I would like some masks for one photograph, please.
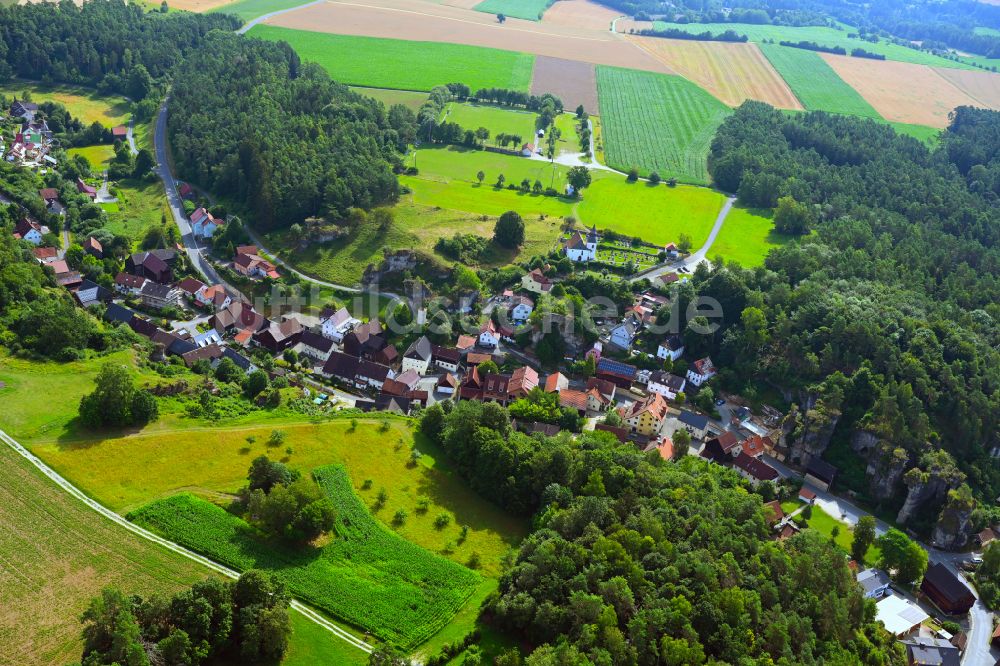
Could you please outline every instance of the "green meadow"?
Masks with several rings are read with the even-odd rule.
[[[474,9],[481,12],[498,14],[502,13],[507,16],[535,21],[540,20],[546,9],[551,6],[554,0],[485,0],[474,6]]]
[[[786,82],[807,110],[819,110],[850,115],[881,119],[877,111],[855,90],[842,79],[817,52],[771,44],[761,44],[760,49]]]
[[[773,228],[772,214],[771,210],[760,210],[734,206],[730,211],[725,222],[708,254],[710,260],[720,256],[729,261],[735,261],[746,267],[753,267],[763,265],[765,257],[771,249],[782,246],[791,241],[792,237],[775,232]]]
[[[318,63],[326,69],[334,80],[351,85],[419,91],[430,91],[434,86],[460,80],[472,88],[495,87],[527,91],[530,86],[535,56],[518,52],[464,45],[340,35],[291,29],[258,24],[248,32],[251,37],[288,42],[304,60]]]

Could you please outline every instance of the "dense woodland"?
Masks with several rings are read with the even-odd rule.
[[[366,208],[395,199],[399,191],[393,168],[399,165],[397,146],[399,132],[412,131],[413,115],[386,113],[383,104],[351,92],[344,86],[332,82],[319,65],[302,63],[288,44],[249,39],[217,31],[206,39],[205,47],[181,64],[174,77],[169,125],[174,157],[181,176],[249,206],[255,226],[263,230],[290,226],[318,213],[340,218],[352,207]]]
[[[1000,491],[1000,475],[988,453],[996,445],[1000,405],[1000,211],[997,204],[996,154],[1000,146],[1000,113],[960,108],[936,150],[872,121],[814,113],[790,117],[763,104],[748,101],[723,123],[712,145],[709,167],[719,187],[739,193],[740,202],[751,207],[778,207],[776,221],[815,231],[801,242],[771,251],[764,268],[749,271],[733,266],[695,273],[694,286],[681,289],[681,299],[692,298],[694,290],[721,300],[725,313],[724,325],[710,340],[689,339],[694,351],[710,351],[723,368],[723,381],[755,395],[770,382],[803,406],[798,432],[788,432],[810,454],[822,454],[833,437],[835,458],[865,467],[846,447],[870,435],[859,453],[870,457],[866,489],[873,500],[898,501],[902,474],[930,450],[949,451],[974,488],[991,501]],[[962,474],[948,474],[950,480],[935,499],[944,502],[943,490],[960,485]],[[911,489],[918,478],[905,478]]]
[[[522,543],[513,566],[501,578],[499,590],[488,606],[494,621],[537,646],[525,663],[534,664],[897,664],[904,663],[899,646],[874,620],[874,603],[863,599],[843,554],[825,540],[808,531],[783,543],[769,541],[761,495],[752,493],[735,473],[690,456],[672,464],[603,433],[583,433],[575,442],[567,433],[550,439],[513,432],[507,411],[494,403],[462,402],[427,409],[420,430],[439,444],[471,486],[512,512],[535,516],[535,531]]]

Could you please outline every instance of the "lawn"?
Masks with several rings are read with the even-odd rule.
[[[545,11],[553,4],[554,0],[484,0],[472,8],[477,11],[497,14],[502,13],[507,16],[535,21],[540,20]]]
[[[502,133],[516,135],[522,137],[522,142],[532,142],[535,134],[538,114],[523,110],[510,109],[488,105],[450,102],[445,108],[443,120],[456,123],[464,129],[474,130],[480,127],[484,127],[490,131],[490,139],[486,143],[492,146],[492,139]]]
[[[254,37],[288,42],[304,60],[319,63],[328,71],[333,79],[345,84],[419,91],[429,91],[435,86],[457,81],[468,85],[473,89],[494,87],[529,91],[535,56],[527,54],[488,48],[444,43],[411,41],[320,33],[257,24],[248,34]]]
[[[72,115],[77,118],[86,126],[96,122],[108,127],[127,124],[130,114],[129,103],[121,96],[105,96],[89,88],[67,85],[45,85],[35,82],[15,80],[0,84],[0,93],[10,98],[14,97],[23,98],[25,91],[29,92],[34,102],[54,101],[63,104]]]
[[[807,110],[820,110],[837,113],[880,119],[880,115],[856,90],[846,83],[820,55],[811,51],[770,44],[761,44],[761,50],[786,81]]]
[[[593,182],[580,199],[538,196],[494,187],[498,174],[504,174],[508,183],[520,183],[523,178],[540,179],[545,186],[551,184],[558,190],[563,189],[566,167],[520,157],[453,147],[420,149],[414,156],[420,170],[419,176],[405,176],[400,180],[412,189],[414,202],[422,205],[496,216],[508,210],[516,210],[525,218],[531,239],[531,221],[542,215],[559,218],[572,215],[584,224],[639,237],[654,243],[676,242],[680,233],[687,233],[696,248],[705,241],[724,200],[722,195],[707,188],[686,186],[670,188],[663,185],[652,187],[644,183],[628,183],[622,175],[599,171],[592,171]],[[548,220],[542,220],[553,235],[546,234],[539,242],[554,242],[557,226]],[[475,175],[480,169],[485,175],[483,186],[478,185]]]
[[[387,108],[397,104],[402,104],[416,113],[428,98],[427,93],[404,90],[398,90],[378,88],[354,87],[350,89],[358,93],[381,101]]]
[[[67,152],[69,156],[73,157],[77,155],[81,155],[87,159],[93,172],[98,173],[106,169],[111,161],[115,156],[114,147],[110,145],[96,145],[92,146],[70,148]]]
[[[710,260],[720,256],[729,261],[735,261],[746,267],[762,266],[767,253],[773,248],[782,246],[791,241],[792,237],[773,231],[772,211],[751,209],[735,206],[730,211],[720,232],[708,253]]]
[[[645,174],[655,171],[663,178],[675,177],[684,182],[707,185],[709,179],[706,162],[709,147],[716,130],[730,111],[724,104],[694,84],[681,77],[612,67],[598,66],[597,77],[605,154],[609,165],[623,171],[635,166]]]
[[[328,613],[381,639],[408,649],[419,645],[445,626],[484,581],[477,573],[405,540],[375,520],[355,492],[343,466],[331,465],[314,470],[314,476],[337,508],[337,522],[331,539],[323,546],[292,547],[263,539],[246,522],[221,508],[187,493],[159,500],[128,514],[129,519],[162,535],[239,570],[254,568],[270,571],[284,580],[293,594]]]
[[[940,136],[941,130],[937,128],[921,125],[897,122],[888,122],[895,129],[897,133],[913,137],[933,147],[937,145]]]
[[[144,180],[124,179],[112,187],[112,192],[118,199],[118,212],[109,213],[108,222],[104,227],[113,233],[126,236],[132,240],[134,245],[140,240],[150,226],[161,224],[163,216],[166,213],[168,224],[172,222],[161,180]]]
[[[869,52],[885,55],[887,59],[918,64],[966,69],[972,68],[963,63],[953,61],[928,52],[884,41],[874,44],[856,37],[850,39],[849,34],[856,33],[855,29],[842,24],[840,29],[822,26],[809,26],[799,27],[729,23],[701,23],[679,24],[656,21],[656,29],[673,28],[692,33],[710,32],[717,35],[729,29],[747,36],[750,41],[762,43],[766,40],[796,42],[809,41],[828,47],[843,46],[849,54],[854,48],[861,48]]]
[[[557,149],[559,154],[564,154],[568,153],[577,154],[581,153],[579,138],[577,131],[577,120],[574,114],[570,113],[562,113],[555,117],[555,126],[560,132],[560,137],[557,141]]]

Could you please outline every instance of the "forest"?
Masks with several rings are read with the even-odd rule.
[[[712,351],[725,384],[752,396],[768,385],[778,388],[799,405],[784,425],[794,459],[826,454],[849,468],[843,480],[872,502],[897,509],[905,496],[925,509],[913,524],[950,521],[957,510],[964,527],[970,518],[965,482],[991,505],[1000,490],[1000,477],[990,454],[996,446],[1000,399],[1000,226],[995,156],[1000,148],[1000,113],[960,108],[935,150],[872,121],[817,112],[790,117],[760,102],[747,102],[723,123],[711,147],[710,169],[719,187],[738,193],[740,202],[750,207],[777,208],[776,219],[811,234],[768,255],[765,267],[750,271],[719,262],[714,270],[697,270],[692,285],[681,288],[681,300],[709,294],[723,303],[724,321],[714,336],[688,336],[689,352]]]
[[[705,663],[854,664],[903,664],[901,648],[874,619],[874,603],[863,599],[845,558],[829,541],[807,531],[784,542],[769,540],[761,497],[733,472],[688,455],[677,464],[643,452],[604,433],[584,433],[575,440],[566,432],[552,438],[512,431],[508,411],[494,403],[463,402],[426,409],[419,429],[438,444],[472,486],[512,512],[534,516],[534,531],[523,543],[486,610],[494,622],[535,646],[526,664],[701,664]]]
[[[401,165],[397,150],[399,133],[413,133],[413,114],[386,113],[382,104],[354,93],[331,81],[323,69],[315,64],[302,64],[288,44],[249,39],[230,33],[216,32],[206,38],[205,47],[185,60],[175,72],[168,123],[174,158],[181,176],[209,190],[220,193],[249,208],[256,227],[262,230],[286,227],[318,214],[340,219],[353,207],[366,208],[396,199],[399,188],[393,169]]]

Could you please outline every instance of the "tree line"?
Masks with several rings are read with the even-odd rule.
[[[690,336],[689,353],[711,352],[725,384],[754,396],[762,380],[802,397],[826,395],[833,432],[831,452],[859,492],[876,496],[879,477],[866,476],[866,464],[850,448],[852,436],[868,432],[879,442],[868,472],[897,455],[914,468],[928,449],[949,451],[978,495],[991,501],[1000,491],[1000,475],[988,453],[996,444],[1000,395],[1000,305],[1000,214],[996,205],[995,156],[1000,145],[1000,113],[959,108],[936,150],[872,121],[814,112],[791,118],[762,103],[747,102],[722,124],[712,145],[708,166],[719,188],[735,192],[747,207],[777,208],[789,231],[815,231],[803,240],[772,251],[762,269],[748,270],[723,262],[695,272],[692,282],[677,289],[682,304],[700,294],[719,298],[725,313],[720,329],[710,336]],[[898,478],[883,502],[901,503],[902,483]]]

